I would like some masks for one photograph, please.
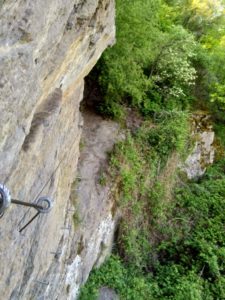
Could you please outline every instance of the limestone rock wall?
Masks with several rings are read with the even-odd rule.
[[[10,190],[13,198],[32,202],[40,192],[54,199],[54,206],[50,214],[40,216],[21,235],[18,231],[35,212],[12,204],[0,221],[0,299],[75,299],[79,285],[86,279],[100,252],[102,238],[110,241],[114,222],[106,208],[95,225],[86,229],[93,240],[85,255],[81,256],[83,242],[77,232],[73,215],[76,208],[70,199],[72,182],[74,182],[79,154],[79,147],[82,124],[82,119],[79,109],[79,104],[83,97],[84,79],[105,49],[114,42],[115,31],[114,20],[114,0],[2,0],[0,4],[0,125],[0,182],[5,183]],[[82,273],[80,268],[82,262]]]
[[[192,115],[192,129],[191,140],[193,144],[191,151],[183,165],[181,169],[184,171],[189,179],[197,179],[201,177],[205,173],[208,166],[214,162],[215,154],[215,149],[214,145],[215,133],[213,129],[211,118],[209,114],[205,112],[197,112]]]

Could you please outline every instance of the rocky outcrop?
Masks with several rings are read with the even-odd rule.
[[[21,235],[18,231],[34,213],[31,209],[11,205],[0,222],[0,285],[1,299],[75,299],[79,285],[86,279],[93,265],[101,259],[102,248],[110,243],[114,221],[110,212],[110,205],[105,208],[95,206],[97,221],[93,224],[84,223],[78,226],[76,214],[77,208],[72,200],[71,189],[76,173],[82,124],[79,106],[83,96],[84,78],[92,68],[106,47],[114,43],[114,0],[108,0],[22,0],[0,1],[0,93],[1,101],[0,124],[0,181],[6,184],[14,198],[33,202],[39,193],[47,195],[54,199],[54,206],[50,214],[40,216]],[[83,210],[87,216],[92,213],[87,203]],[[86,236],[80,232],[89,232]],[[82,212],[78,218],[83,219]]]
[[[199,112],[192,116],[192,140],[194,144],[193,148],[191,152],[187,158],[182,168],[187,175],[188,179],[196,179],[200,177],[205,173],[207,166],[213,163],[215,155],[215,149],[213,144],[214,142],[215,133],[214,133],[210,119],[210,115],[204,112]]]
[[[106,287],[102,287],[99,292],[99,296],[98,300],[119,300],[119,296],[115,293],[115,291],[111,289]]]

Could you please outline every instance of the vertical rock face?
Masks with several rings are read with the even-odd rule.
[[[210,119],[210,115],[203,112],[199,112],[192,116],[192,138],[194,141],[194,146],[190,154],[187,158],[183,166],[182,165],[182,170],[187,174],[188,179],[196,179],[200,177],[205,173],[207,166],[213,163],[215,155],[215,149],[213,144],[214,142],[215,133],[214,133]]]
[[[76,172],[82,123],[82,118],[79,111],[79,104],[83,96],[84,77],[88,74],[106,47],[114,42],[114,0],[108,0],[7,0],[0,2],[0,101],[1,105],[0,118],[0,182],[5,183],[14,198],[33,202],[38,194],[50,196],[54,201],[54,206],[50,214],[40,216],[21,235],[18,231],[35,212],[30,209],[12,205],[0,221],[0,289],[1,299],[74,299],[80,284],[85,280],[101,249],[101,241],[109,239],[114,225],[112,216],[106,213],[100,217],[94,228],[88,228],[93,240],[88,254],[82,258],[81,253],[85,244],[73,221],[73,204],[70,199],[71,188]],[[89,254],[89,263],[85,262]],[[83,267],[80,273],[81,263]]]

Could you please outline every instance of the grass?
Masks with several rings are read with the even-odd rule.
[[[188,132],[188,115],[183,113],[178,114],[175,112],[176,118],[172,115],[166,116],[166,120],[162,117],[154,123],[151,121],[144,122],[142,127],[133,136],[128,132],[126,140],[117,143],[111,156],[110,167],[113,182],[116,182],[116,187],[114,193],[114,197],[121,212],[123,217],[119,227],[117,243],[119,253],[127,263],[132,262],[137,268],[141,270],[145,267],[148,256],[147,254],[150,250],[150,242],[154,243],[155,238],[152,234],[152,228],[157,222],[158,226],[162,222],[170,202],[175,181],[177,164],[185,149]],[[170,143],[164,144],[167,139]],[[180,124],[184,125],[181,128]]]

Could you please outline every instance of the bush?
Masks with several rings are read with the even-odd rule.
[[[148,300],[155,299],[151,297],[152,291],[152,286],[151,282],[148,282],[144,277],[137,275],[134,269],[127,269],[123,264],[118,256],[112,255],[104,265],[100,269],[94,270],[89,278],[88,282],[81,290],[79,300],[93,300],[97,299],[98,295],[98,291],[100,287],[105,286],[112,288],[120,295],[120,299],[133,300],[139,299],[140,300]]]

